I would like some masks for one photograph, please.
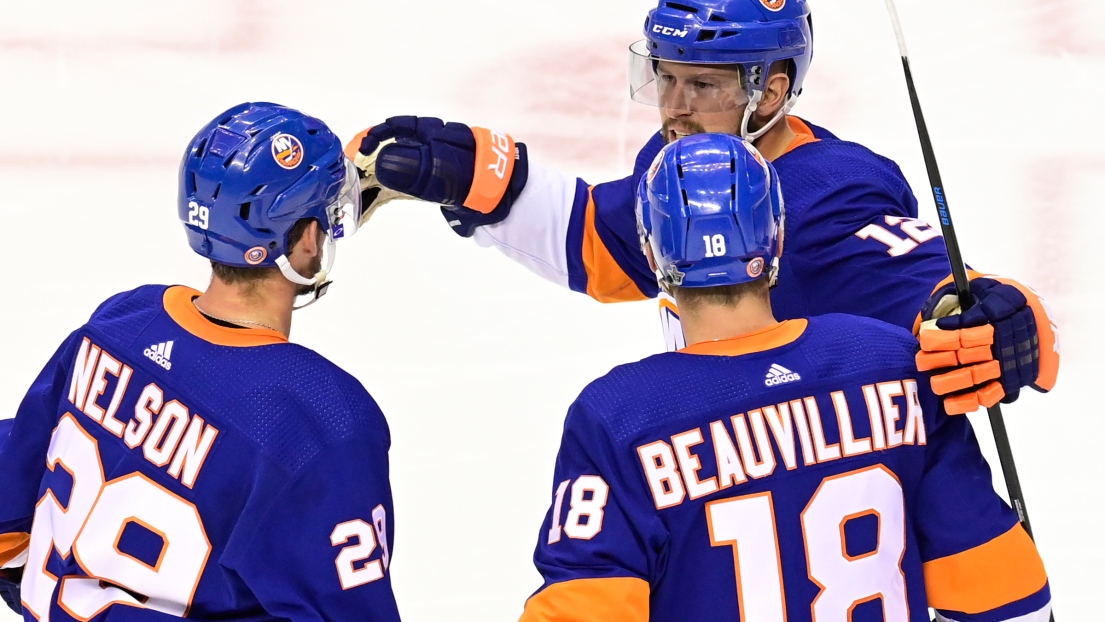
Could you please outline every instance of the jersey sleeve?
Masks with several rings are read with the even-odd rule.
[[[587,406],[577,402],[569,412],[555,469],[552,504],[540,530],[534,561],[544,580],[542,587],[527,602],[521,619],[525,622],[535,622],[570,619],[579,622],[646,622],[649,618],[650,579],[661,575],[668,535],[652,504],[644,494],[644,484],[614,446]]]
[[[937,412],[936,420],[926,448],[926,462],[916,505],[919,511],[914,520],[923,567],[929,605],[937,610],[943,620],[958,622],[996,622],[1015,619],[1019,622],[1046,622],[1050,612],[1050,591],[1043,563],[1032,541],[1018,521],[1017,516],[993,489],[990,470],[982,455],[967,417],[945,415],[939,407],[939,400],[922,386],[921,397],[926,412]]]
[[[234,571],[272,617],[299,621],[320,620],[367,620],[375,622],[397,622],[399,618],[388,571],[393,543],[392,504],[388,470],[388,442],[378,434],[361,433],[323,451],[286,486],[264,512],[245,518],[235,530],[221,565]]]
[[[787,222],[783,267],[773,301],[787,316],[849,313],[872,317],[909,329],[935,284],[951,272],[940,230],[917,218],[917,201],[896,166],[869,153],[863,157],[844,151],[844,163],[850,156],[865,167],[850,175],[847,164],[836,162],[845,172],[819,168],[816,162],[808,170],[792,171],[784,183],[784,191],[809,206]]]
[[[0,524],[0,568],[18,567],[24,564],[39,490],[46,467],[45,458],[57,419],[58,408],[67,390],[66,379],[80,338],[74,332],[57,350],[43,368],[24,397],[10,426],[7,439],[0,439]]]
[[[633,174],[621,179],[592,186],[581,179],[564,175],[533,162],[529,162],[529,176],[525,188],[514,203],[509,216],[501,222],[477,228],[473,237],[481,246],[493,246],[532,271],[557,284],[588,295],[602,303],[639,300],[656,296],[658,292],[656,281],[639,246],[635,215],[635,203],[637,182],[662,146],[662,140],[657,133],[639,153]]]

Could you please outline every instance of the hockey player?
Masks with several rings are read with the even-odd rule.
[[[811,18],[805,0],[661,0],[645,19],[645,39],[630,48],[631,93],[634,99],[658,106],[663,128],[640,151],[633,174],[623,179],[594,186],[531,162],[526,147],[506,134],[431,118],[393,117],[350,143],[349,154],[364,172],[367,210],[404,194],[443,204],[443,213],[456,232],[492,246],[550,280],[604,302],[635,300],[662,295],[637,244],[633,211],[635,187],[644,170],[665,142],[706,130],[745,136],[775,165],[785,183],[791,234],[778,270],[785,277],[771,295],[776,313],[783,319],[841,311],[871,317],[914,330],[920,311],[926,320],[940,318],[921,345],[935,352],[922,357],[923,367],[955,368],[934,379],[933,388],[947,397],[948,412],[962,413],[1016,398],[1022,386],[1050,391],[1058,373],[1059,354],[1053,322],[1038,297],[1025,287],[1007,279],[977,278],[972,288],[979,304],[960,318],[940,233],[918,218],[917,202],[899,168],[891,161],[788,113],[799,97],[813,54]],[[668,299],[660,303],[669,350],[684,344],[677,309]],[[992,327],[963,334],[950,331],[985,325]]]
[[[877,320],[838,314],[779,322],[773,316],[768,289],[779,274],[774,264],[783,246],[783,213],[776,171],[747,143],[731,135],[701,134],[667,145],[642,184],[639,213],[643,244],[661,284],[678,302],[689,347],[619,367],[589,385],[569,409],[556,465],[551,508],[540,531],[535,561],[545,583],[526,603],[522,621],[826,621],[928,622],[928,607],[936,608],[939,620],[1045,622],[1050,612],[1049,584],[1039,555],[1014,513],[991,488],[991,476],[966,418],[947,416],[915,366],[916,340],[908,331]]]
[[[322,295],[335,239],[348,237],[358,222],[360,193],[356,173],[334,134],[319,120],[274,103],[236,105],[202,128],[187,148],[181,166],[178,211],[192,249],[212,262],[213,279],[204,293],[181,286],[146,286],[108,298],[58,349],[33,384],[17,413],[13,433],[0,458],[0,561],[11,593],[21,572],[21,605],[26,620],[316,620],[398,620],[388,569],[393,538],[388,463],[389,431],[381,411],[358,381],[310,349],[287,342],[296,295]]]

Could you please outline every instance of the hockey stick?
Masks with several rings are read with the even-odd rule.
[[[914,116],[930,183],[937,209],[961,309],[965,311],[973,304],[966,267],[961,254],[934,151],[924,118],[912,74],[903,32],[893,0],[885,0],[897,39]],[[988,414],[1011,504],[1017,513],[1020,521],[1029,536],[1033,535],[1007,431],[999,405],[988,408]]]

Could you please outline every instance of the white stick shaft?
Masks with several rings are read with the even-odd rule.
[[[897,39],[901,57],[908,58],[908,54],[904,35],[895,5],[893,0],[885,0],[886,4]]]

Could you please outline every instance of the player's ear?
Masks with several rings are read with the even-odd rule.
[[[773,65],[764,88],[764,94],[757,110],[757,116],[763,116],[766,120],[775,116],[785,103],[790,89],[790,79],[787,72],[785,62]]]
[[[656,272],[657,268],[652,249],[651,244],[645,245],[645,253],[648,261],[649,267],[652,272]]]
[[[321,253],[325,240],[325,234],[322,230],[317,220],[311,220],[304,230],[302,235],[290,250],[290,255],[299,255],[309,258],[313,258]]]

